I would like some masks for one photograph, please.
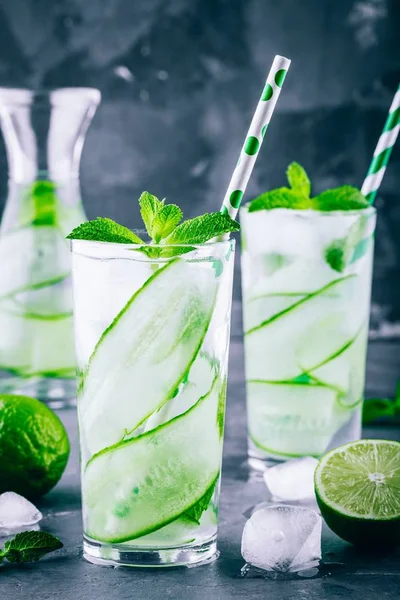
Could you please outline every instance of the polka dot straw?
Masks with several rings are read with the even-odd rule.
[[[257,158],[257,156],[274,110],[288,69],[291,61],[284,57],[277,55],[274,60],[269,73],[262,93],[240,154],[238,162],[234,171],[230,182],[221,208],[221,212],[229,214],[234,219],[237,213]]]

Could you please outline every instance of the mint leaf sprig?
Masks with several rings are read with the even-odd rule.
[[[150,240],[148,244],[133,232],[127,228],[107,218],[100,217],[94,220],[83,223],[72,231],[66,238],[71,239],[77,239],[117,243],[134,244],[141,246],[136,249],[152,258],[176,256],[193,250],[193,245],[202,244],[225,234],[238,231],[241,226],[228,215],[219,212],[206,214],[181,222],[183,214],[180,208],[174,204],[168,204],[148,192],[143,192],[139,199],[141,215]]]
[[[337,210],[358,210],[370,207],[369,203],[358,189],[352,186],[347,185],[325,191],[317,196],[311,198],[311,182],[304,168],[298,162],[294,162],[289,165],[286,173],[290,187],[285,187],[279,188],[266,192],[253,200],[248,205],[249,212],[253,212],[261,210],[270,210],[276,208],[287,208],[295,210],[315,210],[323,212]]]
[[[62,542],[56,537],[48,533],[39,531],[28,531],[17,534],[13,539],[6,542],[4,546],[4,550],[0,550],[0,563],[6,559],[8,562],[15,563],[33,562],[37,561],[47,554],[63,547]]]

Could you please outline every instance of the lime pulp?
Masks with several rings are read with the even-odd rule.
[[[321,459],[315,473],[315,489],[318,503],[322,514],[329,527],[342,538],[355,544],[363,544],[372,548],[377,544],[395,545],[400,542],[400,443],[386,440],[361,440],[344,445],[329,452]]]

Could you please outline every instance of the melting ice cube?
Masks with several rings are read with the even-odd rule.
[[[0,537],[4,537],[18,533],[22,531],[39,529],[38,523],[43,517],[42,513],[30,502],[23,497],[13,492],[6,492],[0,495]]]
[[[311,501],[315,500],[314,485],[314,473],[319,460],[312,457],[304,457],[302,458],[290,460],[269,468],[264,473],[264,480],[274,500],[291,502],[294,501]]]
[[[263,508],[255,512],[245,525],[242,538],[242,555],[246,562],[256,567],[270,571],[285,572],[295,572],[316,567],[321,559],[321,537],[322,519],[316,512],[308,508],[282,505],[276,505]]]

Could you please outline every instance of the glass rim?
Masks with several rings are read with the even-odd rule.
[[[30,106],[36,101],[40,106],[40,101],[46,100],[52,105],[66,103],[72,99],[90,100],[97,105],[101,100],[101,94],[100,90],[94,87],[80,86],[72,86],[48,88],[38,88],[37,90],[21,87],[14,87],[0,86],[0,106]]]
[[[146,247],[158,249],[191,248],[195,250],[200,249],[220,248],[226,245],[235,245],[236,241],[233,237],[226,240],[216,241],[210,241],[202,243],[184,244],[185,243],[175,244],[156,244],[144,243],[140,244],[130,243],[110,242],[94,240],[80,239],[69,239],[72,251],[73,249],[73,245],[78,244],[82,244],[89,247],[98,246],[101,248],[109,247],[114,249],[137,250]],[[142,230],[131,230],[135,233],[142,233]]]
[[[293,215],[297,215],[309,217],[314,216],[317,218],[322,218],[332,216],[352,216],[361,214],[370,215],[376,214],[377,210],[375,206],[371,205],[362,209],[344,210],[337,210],[323,211],[312,209],[293,209],[285,207],[278,207],[271,209],[262,209],[258,211],[254,211],[255,215],[262,213],[262,214],[281,213],[288,213]],[[244,212],[248,214],[253,214],[248,211],[249,203],[247,203],[240,208],[240,212]]]

